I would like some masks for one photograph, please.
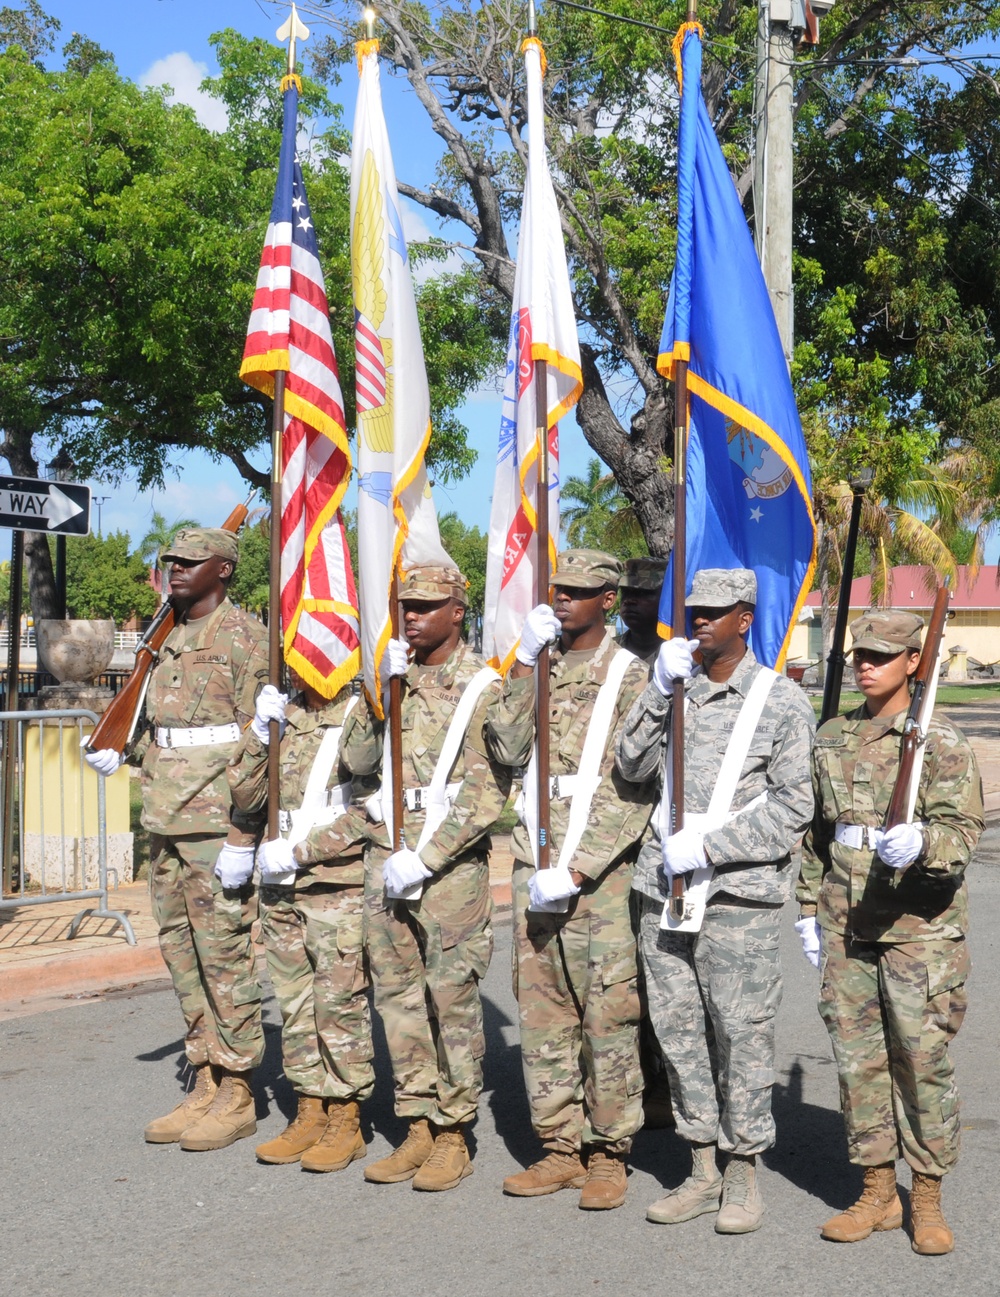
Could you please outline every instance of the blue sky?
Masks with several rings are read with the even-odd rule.
[[[76,32],[85,34],[113,53],[122,74],[144,85],[170,84],[181,101],[191,104],[208,126],[224,127],[220,104],[197,91],[202,78],[219,72],[208,38],[214,32],[230,26],[245,34],[274,40],[276,30],[287,15],[287,7],[260,0],[96,0],[42,0],[43,7],[62,23],[57,50]],[[208,525],[218,522],[247,492],[237,471],[197,453],[177,454],[162,489],[140,493],[132,481],[110,484],[92,483],[95,495],[110,497],[102,507],[102,530],[128,530],[134,542],[147,530],[154,508],[169,520],[188,515]],[[500,389],[479,392],[467,403],[462,416],[479,457],[470,477],[454,484],[434,486],[439,514],[453,510],[468,523],[486,527],[500,414]],[[400,178],[425,184],[442,151],[412,93],[402,78],[382,77],[388,129]],[[587,461],[594,456],[572,420],[565,420],[561,442],[564,476],[585,474]],[[440,232],[434,217],[405,199],[407,234],[412,238]],[[345,122],[352,121],[356,83],[348,68],[343,83],[331,92],[343,104]],[[9,535],[0,533],[0,552],[9,552]],[[262,449],[254,462],[265,469],[267,451]],[[261,237],[268,214],[261,212]],[[315,23],[314,31],[318,36],[324,28]]]
[[[42,0],[42,6],[62,23],[57,49],[79,31],[113,52],[121,73],[142,84],[171,84],[178,99],[193,106],[208,126],[221,127],[220,106],[197,91],[201,79],[218,71],[208,39],[213,32],[232,26],[246,35],[275,39],[275,31],[287,15],[287,6],[263,0]],[[247,492],[235,469],[213,463],[206,455],[177,454],[162,489],[140,493],[134,482],[92,483],[95,495],[108,497],[102,508],[102,530],[125,529],[136,542],[148,527],[154,508],[169,520],[188,515],[206,524],[217,523]],[[486,527],[500,412],[500,391],[484,390],[470,400],[462,414],[479,457],[470,477],[448,487],[436,485],[435,496],[439,513],[453,510],[468,523]],[[402,78],[383,77],[383,89],[389,133],[400,178],[425,184],[442,150],[414,96]],[[585,476],[587,463],[594,456],[571,418],[561,428],[561,477]],[[407,231],[410,238],[439,230],[432,216],[404,200]],[[348,68],[343,84],[331,93],[344,104],[346,123],[353,119],[355,83]],[[9,553],[9,532],[0,531],[0,554]],[[262,450],[255,462],[265,468],[266,450]],[[996,562],[996,541],[987,557]],[[261,212],[261,237],[268,213]]]

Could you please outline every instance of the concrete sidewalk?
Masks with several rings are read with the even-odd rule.
[[[129,946],[117,921],[91,915],[83,920],[76,938],[68,939],[69,929],[77,913],[96,902],[55,902],[0,911],[0,1013],[22,1010],[27,1003],[42,999],[56,1003],[67,998],[89,998],[97,994],[169,976],[159,950],[156,925],[152,917],[148,883],[140,882],[121,886],[109,892],[109,909],[123,912],[130,919],[137,945]],[[495,838],[490,864],[491,887],[495,906],[502,909],[511,905],[510,882],[513,861],[507,836]]]

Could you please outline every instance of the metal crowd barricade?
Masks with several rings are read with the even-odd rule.
[[[76,770],[68,769],[67,738],[79,749],[87,722],[92,729],[99,717],[85,708],[41,711],[0,711],[0,731],[3,743],[4,786],[0,798],[0,839],[4,879],[17,883],[0,897],[0,911],[62,901],[97,901],[74,916],[67,938],[72,940],[86,916],[111,919],[120,924],[129,945],[137,944],[132,927],[125,913],[108,908],[107,834],[105,781],[81,759]],[[96,779],[96,817],[88,814],[88,786],[91,793]],[[29,729],[37,727],[37,751],[31,743],[31,761],[27,761]],[[48,754],[52,732],[56,731],[57,760]],[[53,786],[57,787],[57,805],[53,807]],[[96,885],[87,886],[94,874]]]

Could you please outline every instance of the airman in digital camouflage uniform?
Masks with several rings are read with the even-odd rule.
[[[297,1094],[297,1113],[285,1131],[256,1148],[258,1160],[273,1164],[301,1163],[303,1169],[320,1173],[340,1170],[366,1153],[360,1130],[360,1101],[370,1096],[374,1082],[367,962],[363,949],[364,848],[368,839],[363,786],[355,788],[335,749],[329,748],[356,701],[349,686],[330,701],[292,673],[301,691],[290,703],[270,685],[260,693],[255,720],[229,773],[235,806],[251,813],[267,807],[269,720],[281,724],[280,769],[281,837],[259,848],[261,928],[269,972],[282,1015],[283,1071]],[[319,796],[314,796],[309,783],[317,762],[326,773]]]
[[[662,643],[658,630],[660,599],[667,566],[667,559],[649,556],[625,559],[619,587],[619,617],[627,628],[617,642],[645,662],[651,671]],[[649,1015],[641,963],[639,969],[639,986],[642,1015],[640,1025],[640,1056],[644,1080],[643,1126],[651,1129],[671,1127],[674,1123],[665,1064]],[[632,892],[632,901],[636,926],[638,926],[638,893]]]
[[[651,1015],[667,1064],[677,1130],[692,1148],[692,1175],[647,1211],[648,1220],[672,1224],[717,1211],[716,1231],[745,1234],[760,1227],[764,1207],[756,1181],[756,1155],[774,1144],[774,1125],[771,1113],[775,1017],[781,996],[779,928],[781,906],[791,893],[790,852],[812,817],[809,755],[816,722],[804,692],[782,676],[771,686],[732,797],[733,819],[704,833],[692,826],[661,839],[659,815],[655,813],[636,868],[634,886],[641,894],[640,946]],[[663,778],[675,680],[688,678],[685,729],[685,815],[706,813],[737,716],[761,667],[746,642],[756,600],[756,578],[750,569],[707,569],[696,573],[687,605],[696,640],[673,639],[662,645],[650,684],[625,721],[618,740],[617,765],[627,779]],[[704,920],[698,933],[661,930],[661,917],[672,877],[709,864],[715,866]],[[731,1155],[721,1178],[715,1154],[720,1148]],[[700,669],[694,675],[692,652],[700,652]],[[743,809],[765,792],[767,797],[752,809]]]
[[[407,572],[400,593],[405,642],[391,640],[387,656],[390,674],[402,675],[402,749],[405,850],[393,852],[385,822],[368,826],[373,840],[366,854],[365,926],[377,1008],[383,1021],[394,1073],[396,1114],[411,1122],[405,1142],[388,1157],[366,1167],[365,1179],[384,1184],[412,1179],[414,1189],[433,1191],[454,1188],[472,1169],[463,1128],[476,1117],[485,1042],[479,984],[488,967],[493,945],[488,864],[491,828],[507,802],[510,774],[487,757],[483,736],[484,713],[500,682],[493,677],[481,693],[448,778],[450,805],[442,822],[417,851],[425,821],[428,789],[462,695],[486,665],[459,638],[467,602],[465,578],[454,568],[418,567]],[[346,767],[356,775],[375,775],[382,767],[384,728],[364,699],[345,726],[342,751]],[[392,806],[390,780],[382,784],[380,821]]]
[[[251,1077],[263,1054],[260,999],[250,931],[256,912],[256,894],[251,882],[256,824],[234,813],[225,771],[254,712],[256,694],[268,675],[264,627],[229,601],[226,590],[237,560],[237,537],[222,529],[191,528],[180,531],[160,558],[168,565],[169,593],[179,616],[151,673],[146,703],[149,728],[129,758],[142,766],[143,824],[150,834],[150,887],[160,944],[187,1026],[185,1052],[196,1077],[193,1089],[176,1109],[146,1126],[145,1140],[157,1143],[179,1142],[189,1150],[220,1149],[256,1129]],[[87,755],[96,769],[105,752]]]
[[[505,1180],[504,1192],[516,1196],[537,1196],[572,1187],[581,1188],[580,1208],[609,1209],[623,1204],[627,1188],[625,1160],[642,1121],[642,1079],[638,1049],[639,1008],[636,946],[629,905],[632,868],[654,795],[651,782],[628,783],[614,769],[614,740],[618,725],[646,684],[647,666],[631,654],[617,690],[598,769],[600,777],[582,835],[570,860],[559,863],[573,797],[567,781],[576,776],[600,689],[620,652],[605,619],[615,601],[622,566],[616,558],[598,551],[575,549],[558,555],[553,608],[541,605],[530,613],[500,700],[491,710],[486,727],[490,748],[503,763],[520,768],[530,759],[535,738],[534,665],[545,643],[554,642],[550,666],[550,774],[555,781],[550,820],[551,868],[534,870],[532,836],[523,822],[513,834],[514,981],[519,1010],[523,1067],[533,1127],[546,1152],[539,1162]],[[565,913],[544,912],[528,905],[566,900]]]
[[[830,1032],[837,1063],[850,1160],[865,1169],[861,1200],[822,1226],[823,1237],[851,1243],[902,1224],[902,1208],[896,1191],[895,1162],[900,1155],[911,1167],[912,1248],[925,1256],[951,1252],[954,1240],[941,1212],[941,1180],[956,1164],[959,1146],[959,1100],[948,1046],[964,1019],[968,971],[966,865],[983,829],[982,787],[974,755],[962,733],[937,716],[930,723],[913,822],[882,831],[897,776],[910,679],[918,664],[922,619],[907,611],[875,610],[852,623],[854,672],[866,702],[855,711],[827,722],[818,732],[812,761],[817,813],[805,841],[797,894],[801,916],[798,925],[807,957],[821,966],[820,1012]]]

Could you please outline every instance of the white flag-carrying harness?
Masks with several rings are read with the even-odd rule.
[[[557,795],[571,798],[566,832],[560,850],[556,867],[570,867],[587,825],[594,796],[601,782],[601,763],[607,744],[619,691],[630,664],[637,658],[626,649],[618,649],[612,658],[605,681],[598,690],[585,737],[579,767],[575,776],[560,776],[558,782]],[[536,745],[524,775],[522,796],[518,809],[529,835],[535,868],[538,869],[538,786]],[[532,910],[554,913],[566,913],[570,900],[564,899],[531,906]]]
[[[488,661],[504,673],[510,665],[525,617],[535,603],[538,444],[535,375],[536,360],[547,364],[546,422],[549,432],[549,523],[551,567],[555,568],[555,542],[559,533],[558,420],[574,406],[582,391],[579,344],[559,212],[545,151],[543,94],[544,52],[536,37],[524,41],[528,135],[528,161],[523,198],[501,422],[488,545],[483,652]]]
[[[731,811],[732,800],[766,701],[778,674],[771,669],[763,666],[752,683],[738,715],[722,761],[707,811],[703,813],[684,813],[683,826],[705,834],[766,802],[767,792],[763,792],[737,811]],[[664,906],[660,924],[661,929],[683,932],[697,932],[701,929],[714,870],[712,865],[693,870],[688,879],[685,894],[684,918],[676,919],[670,914],[669,900]],[[672,833],[672,748],[667,742],[663,798],[656,813],[662,842]]]
[[[431,431],[429,390],[396,181],[382,106],[376,40],[358,42],[359,90],[354,126],[351,171],[351,242],[355,327],[357,427],[359,573],[362,656],[366,688],[377,714],[382,716],[382,660],[390,635],[390,591],[397,560],[405,570],[418,565],[455,566],[441,545],[436,514],[423,462]]]

